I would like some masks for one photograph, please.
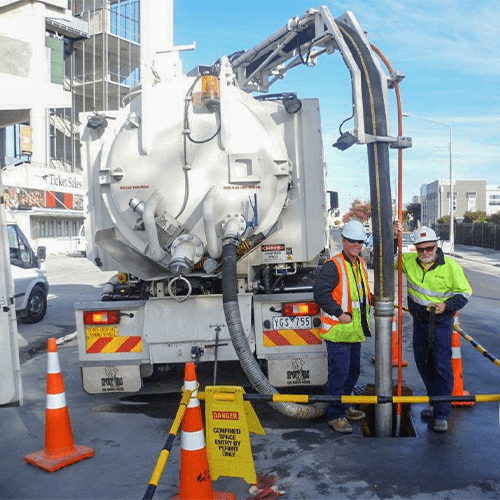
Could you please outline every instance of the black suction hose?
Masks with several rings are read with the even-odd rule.
[[[374,262],[378,263],[375,267],[375,284],[374,293],[377,300],[394,302],[394,251],[393,246],[392,203],[390,180],[389,147],[387,142],[374,142],[367,145],[372,215],[372,224],[374,244]],[[361,71],[364,119],[365,133],[378,137],[387,137],[389,133],[387,126],[388,121],[384,102],[382,85],[387,85],[387,81],[381,81],[379,71],[369,47],[359,34],[343,23],[337,23],[350,50],[352,55]],[[392,242],[390,244],[383,247],[382,242]]]
[[[261,394],[274,394],[279,393],[269,382],[261,370],[251,350],[242,324],[238,301],[236,268],[237,264],[237,255],[238,241],[233,238],[228,238],[223,241],[222,256],[222,284],[223,306],[225,317],[232,343],[241,365],[252,386]],[[269,403],[278,411],[287,416],[300,419],[311,419],[323,415],[326,409],[325,405],[317,406],[292,403]]]
[[[389,151],[388,142],[383,140],[388,136],[388,119],[384,102],[384,90],[383,85],[387,85],[387,79],[382,76],[367,41],[345,24],[338,23],[339,28],[361,72],[363,106],[365,133],[373,136],[375,141],[367,145],[368,155],[374,249],[374,293],[375,297],[374,312],[376,336],[375,343],[375,356],[377,361],[375,368],[375,389],[378,396],[392,396],[391,334],[394,299],[394,258],[392,212],[392,200],[390,186]],[[386,437],[392,435],[392,405],[377,405],[375,413],[375,432],[377,436]]]

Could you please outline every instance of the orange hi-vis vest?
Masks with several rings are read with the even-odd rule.
[[[369,306],[370,292],[366,267],[364,261],[358,257],[361,278],[361,282],[357,281],[354,274],[352,266],[344,257],[342,252],[329,259],[335,264],[339,277],[339,283],[331,292],[332,299],[341,306],[344,313],[349,313],[352,317],[352,323],[341,323],[336,316],[332,316],[323,311],[321,316],[322,324],[320,330],[321,336],[326,340],[333,342],[344,342],[351,343],[364,341],[365,337],[361,320],[361,304],[360,300],[364,299],[366,302],[366,316],[367,324],[369,324],[369,316],[370,310]]]

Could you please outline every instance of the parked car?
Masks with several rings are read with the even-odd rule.
[[[414,242],[414,238],[413,233],[403,233],[402,238],[402,251],[403,253],[412,252],[416,252],[416,248]]]
[[[374,250],[373,243],[373,234],[369,234],[366,239],[364,244],[361,250],[361,256],[366,262],[368,267],[371,268],[373,267],[373,254]]]
[[[371,268],[373,267],[373,258],[374,254],[373,239],[373,234],[370,234],[367,238],[362,248],[361,252],[361,256],[366,262],[368,267]],[[416,252],[416,248],[414,242],[414,238],[412,233],[403,233],[402,238],[402,253],[412,252]],[[397,249],[395,249],[395,257],[397,254]]]
[[[84,256],[86,256],[87,248],[87,242],[85,234],[85,224],[80,227],[79,233],[76,239],[76,251],[80,253]]]
[[[13,277],[15,309],[19,318],[26,323],[35,323],[41,321],[47,312],[47,300],[49,285],[44,264],[46,253],[46,247],[39,247],[35,253],[33,246],[15,221],[8,221],[7,225],[11,271]]]

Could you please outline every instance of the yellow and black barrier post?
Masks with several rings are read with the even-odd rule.
[[[472,337],[467,334],[457,325],[455,325],[455,330],[466,340],[470,343],[486,358],[493,362],[496,366],[500,367],[500,360],[492,356],[485,348],[475,341]]]
[[[174,439],[182,422],[182,420],[188,404],[193,392],[192,390],[185,390],[180,403],[174,420],[171,427],[167,440],[160,453],[154,469],[149,481],[148,486],[142,500],[151,500],[153,497],[162,474],[163,474],[172,446]]]
[[[289,402],[308,404],[322,402],[329,402],[339,401],[345,404],[367,404],[410,403],[431,403],[438,402],[471,401],[479,403],[486,402],[500,402],[500,394],[469,395],[459,396],[380,396],[373,395],[368,396],[354,396],[308,395],[286,394],[243,394],[244,401]],[[232,394],[215,392],[212,396],[216,401],[234,401],[236,397]],[[198,392],[198,399],[205,399],[207,395],[203,392]]]

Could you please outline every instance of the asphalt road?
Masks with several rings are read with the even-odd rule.
[[[63,254],[49,254],[45,262],[49,284],[48,306],[46,315],[41,322],[34,324],[29,324],[18,322],[19,343],[22,363],[46,347],[46,340],[51,337],[59,338],[72,334],[76,331],[74,302],[99,300],[102,293],[102,287],[114,272],[103,272],[80,254],[69,255]]]
[[[427,500],[500,498],[500,479],[498,443],[498,405],[494,403],[477,404],[473,407],[458,407],[453,410],[448,434],[431,433],[419,416],[422,404],[411,405],[410,424],[414,430],[414,437],[382,438],[363,438],[360,425],[355,423],[353,435],[344,436],[330,431],[322,417],[313,421],[299,421],[281,415],[265,403],[253,403],[254,408],[266,432],[266,436],[250,435],[256,473],[277,474],[276,485],[287,499],[400,499]],[[22,364],[24,406],[0,408],[0,431],[2,438],[0,457],[0,499],[123,499],[142,498],[159,453],[167,438],[180,398],[178,391],[153,395],[88,395],[82,391],[76,344],[74,340],[60,345],[59,352],[75,443],[93,448],[96,456],[51,474],[23,462],[25,455],[44,448],[44,438],[46,353],[40,349]],[[110,274],[102,273],[85,259],[71,256],[49,256],[47,263],[51,292],[47,317],[37,325],[19,325],[19,333],[33,345],[49,336],[63,336],[74,332],[73,302],[99,299],[102,285]],[[500,356],[498,292],[500,285],[500,258],[497,253],[484,255],[476,249],[457,249],[458,257],[474,287],[474,296],[460,315],[461,327],[494,355]],[[462,340],[464,388],[474,394],[498,393],[499,368]],[[178,492],[180,440],[177,436],[154,498],[169,498]],[[410,364],[403,372],[403,384],[417,394],[424,394],[423,386],[414,366],[410,341],[411,321],[405,314],[404,325],[405,339],[403,356]],[[375,371],[372,359],[376,340],[372,337],[362,346],[362,371],[359,384],[374,383]],[[237,499],[251,498],[247,485],[242,479],[222,478],[214,482],[214,489],[234,492]],[[210,382],[211,373],[199,373],[201,387]],[[177,373],[175,382],[170,386],[179,388],[183,373]],[[231,378],[235,366],[228,366],[223,374]]]

